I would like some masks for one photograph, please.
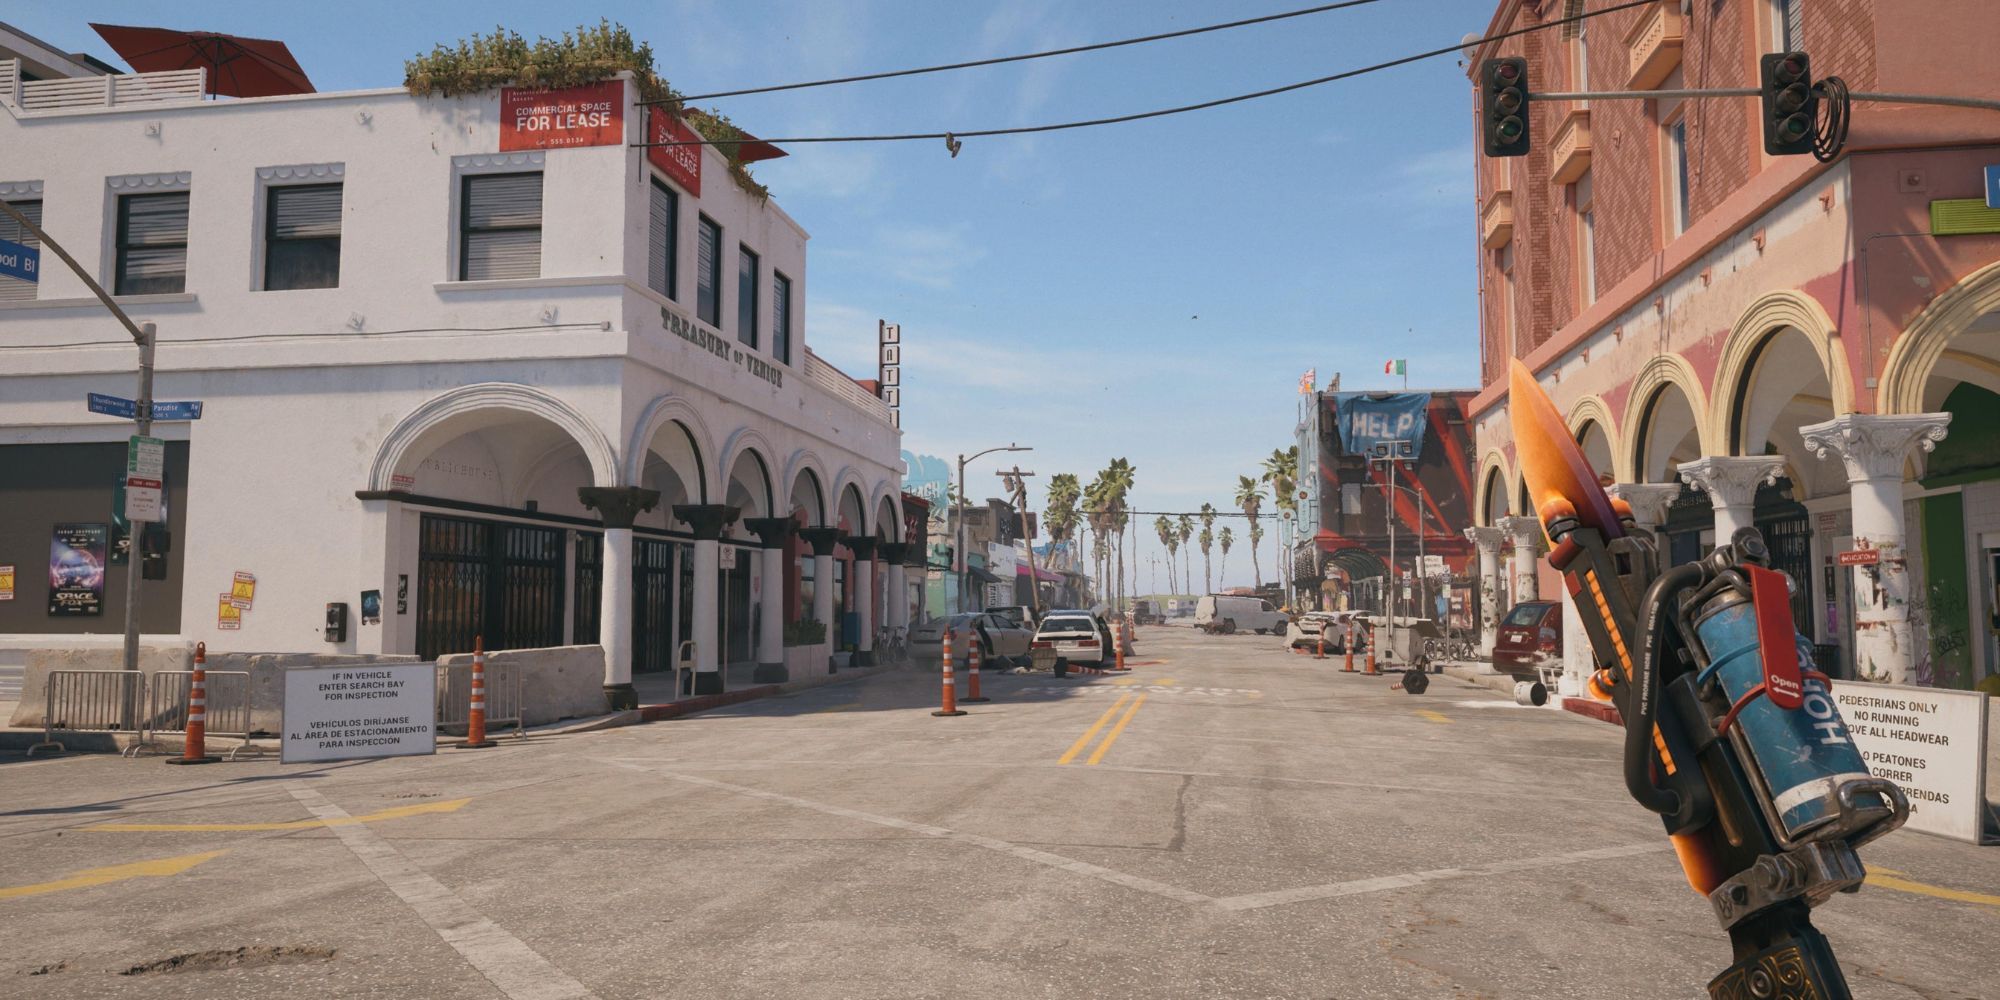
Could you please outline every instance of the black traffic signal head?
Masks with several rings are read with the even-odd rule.
[[[1761,79],[1760,97],[1765,151],[1771,155],[1792,155],[1812,152],[1816,133],[1815,120],[1818,98],[1814,91],[1808,55],[1799,52],[1765,54],[1760,61]]]
[[[1482,123],[1485,155],[1493,157],[1526,155],[1530,148],[1529,82],[1527,61],[1519,56],[1486,60],[1481,66],[1479,76],[1482,95]]]

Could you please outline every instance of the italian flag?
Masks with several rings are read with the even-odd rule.
[[[1384,374],[1401,375],[1406,374],[1406,367],[1407,363],[1406,359],[1396,359],[1385,362],[1384,369]]]

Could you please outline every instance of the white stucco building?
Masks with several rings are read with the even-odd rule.
[[[415,97],[400,89],[209,101],[177,73],[108,77],[79,62],[64,70],[83,81],[22,81],[21,63],[0,50],[0,196],[25,210],[159,336],[156,398],[204,402],[200,420],[156,423],[168,451],[169,579],[145,582],[144,631],[206,642],[211,650],[445,653],[467,650],[601,642],[614,701],[629,697],[631,671],[666,668],[681,640],[694,640],[701,689],[716,690],[729,663],[767,679],[785,674],[784,623],[804,617],[846,626],[864,660],[879,617],[906,615],[901,576],[900,434],[878,396],[813,355],[804,326],[808,233],[775,204],[742,190],[712,147],[639,148],[657,122],[629,79],[608,80],[592,146],[532,148],[585,133],[515,126],[499,90],[455,98]],[[97,603],[55,610],[44,565],[55,525],[107,523],[131,422],[86,411],[86,392],[134,396],[136,348],[82,282],[45,249],[42,282],[0,290],[0,564],[17,566],[15,590],[0,602],[0,641],[120,631],[125,567],[110,566]],[[255,577],[253,604],[232,628],[217,607],[239,572]],[[595,87],[504,100],[590,103]],[[345,637],[327,635],[328,604],[347,605]],[[380,592],[380,621],[361,619],[365,592]]]

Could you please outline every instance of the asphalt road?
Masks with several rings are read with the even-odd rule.
[[[1688,890],[1656,823],[1625,798],[1616,769],[1619,730],[1562,712],[1524,708],[1442,676],[1420,697],[1279,649],[1278,639],[1148,628],[1131,674],[1056,681],[1047,674],[985,677],[992,699],[961,718],[934,718],[936,675],[899,671],[667,723],[417,758],[311,767],[249,761],[187,769],[106,757],[0,764],[0,994],[44,998],[278,996],[306,998],[996,997],[1695,998],[1729,953],[1705,903]],[[1818,911],[1860,998],[2000,997],[2000,853],[1901,831],[1865,851],[1886,880]]]

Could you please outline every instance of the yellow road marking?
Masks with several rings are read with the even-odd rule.
[[[2000,907],[2000,895],[1992,895],[1935,886],[1895,877],[1906,873],[1877,868],[1869,871],[1865,884],[1953,901]]]
[[[1058,765],[1065,765],[1071,762],[1090,742],[1106,724],[1125,704],[1131,694],[1121,694],[1111,707],[1104,712],[1099,718],[1058,760]]]
[[[1111,683],[1116,686],[1130,686],[1138,683],[1139,678],[1131,676],[1126,676],[1115,679]]]
[[[1087,761],[1087,765],[1095,765],[1104,757],[1110,746],[1114,743],[1148,696],[1142,693],[1134,699],[1124,715],[1109,732]]]
[[[1433,722],[1442,723],[1450,723],[1454,721],[1447,716],[1439,712],[1432,710],[1424,710],[1420,709],[1415,713]]]
[[[1174,684],[1174,678],[1169,677],[1165,677],[1154,680],[1152,684],[1156,686],[1168,686]]]
[[[100,885],[141,877],[166,877],[184,872],[226,852],[220,850],[176,857],[84,870],[64,879],[32,885],[0,888],[0,899],[16,898]]]
[[[811,710],[805,714],[818,714],[844,711],[858,707],[859,702],[840,704]]]
[[[398,807],[364,815],[332,820],[313,819],[285,822],[256,823],[158,824],[126,823],[108,823],[82,827],[86,831],[111,832],[253,832],[297,830],[349,825],[390,820],[425,814],[454,812],[469,802],[470,798]]]

